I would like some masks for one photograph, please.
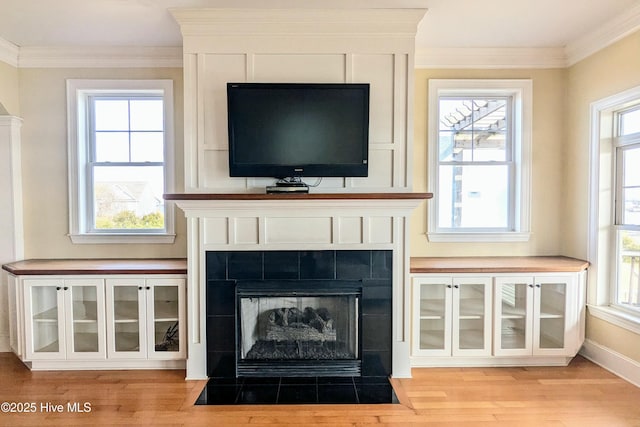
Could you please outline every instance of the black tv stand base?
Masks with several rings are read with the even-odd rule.
[[[267,194],[282,193],[294,194],[299,193],[309,193],[309,187],[305,184],[295,183],[278,183],[272,186],[267,186],[266,189]]]
[[[273,185],[265,187],[268,194],[278,193],[282,194],[283,193],[293,194],[298,193],[309,193],[309,186],[300,179],[300,177],[287,177],[279,180]]]

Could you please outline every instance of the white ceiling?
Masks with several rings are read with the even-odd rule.
[[[640,7],[640,0],[54,0],[0,0],[0,38],[20,47],[152,46],[172,47],[181,46],[180,29],[169,12],[169,8],[198,7],[249,7],[257,5],[261,7],[317,7],[390,6],[423,7],[429,9],[418,29],[416,44],[418,50],[445,48],[563,48],[587,36],[595,30],[613,22],[623,22],[625,15]]]

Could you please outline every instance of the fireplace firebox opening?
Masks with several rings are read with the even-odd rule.
[[[237,334],[237,376],[259,377],[264,376],[360,376],[360,350],[359,346],[360,324],[359,302],[362,286],[361,282],[331,281],[277,281],[273,282],[239,282],[236,288],[238,305]]]

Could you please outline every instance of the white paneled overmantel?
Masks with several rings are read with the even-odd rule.
[[[410,190],[411,184],[413,81],[415,33],[426,9],[249,9],[240,9],[175,9],[171,11],[180,25],[183,36],[185,91],[185,191],[249,192],[261,189],[274,181],[268,179],[230,178],[228,170],[226,82],[371,83],[369,176],[365,178],[330,178],[322,180],[318,191],[348,192]]]

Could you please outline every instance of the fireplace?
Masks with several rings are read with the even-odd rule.
[[[360,325],[359,306],[361,290],[360,282],[342,281],[290,281],[248,282],[239,283],[236,288],[237,302],[237,375],[254,377],[267,376],[360,376],[360,354],[358,342]]]
[[[245,251],[207,252],[207,373],[210,378],[273,377],[389,377],[391,373],[392,334],[391,323],[392,279],[392,252],[385,250],[321,250],[317,251]]]

